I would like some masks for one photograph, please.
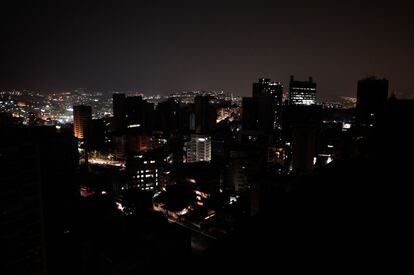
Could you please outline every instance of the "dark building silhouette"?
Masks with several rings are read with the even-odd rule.
[[[112,138],[113,152],[116,159],[125,159],[126,155],[127,145],[127,138],[125,134],[123,135],[113,135]]]
[[[126,102],[127,110],[126,114],[127,128],[139,128],[143,129],[144,128],[145,118],[145,103],[146,103],[141,96],[133,96],[131,97],[127,97]]]
[[[283,88],[282,84],[278,82],[274,82],[269,79],[261,78],[258,82],[253,84],[253,98],[243,98],[243,108],[242,119],[243,129],[246,130],[263,131],[261,132],[269,133],[275,130],[281,130],[282,126],[281,115],[282,110]]]
[[[310,124],[297,124],[293,127],[292,134],[292,166],[293,170],[299,173],[308,173],[312,172],[314,164],[314,158],[316,155],[317,129],[316,125]]]
[[[112,135],[112,139],[114,154],[117,159],[126,159],[130,155],[146,152],[150,149],[150,140],[149,136],[142,131],[142,129],[136,128],[131,128],[126,130],[124,134],[116,135]]]
[[[71,216],[73,212],[73,206],[79,195],[79,189],[75,181],[75,177],[78,164],[77,141],[70,135],[57,134],[54,127],[0,129],[0,165],[2,172],[0,176],[2,213],[1,228],[2,239],[6,242],[2,248],[5,256],[2,260],[5,264],[6,274],[65,274],[70,271],[74,258],[79,257],[66,242],[72,230]]]
[[[389,81],[385,79],[379,79],[375,77],[371,77],[366,79],[361,80],[358,82],[357,99],[357,105],[356,109],[357,113],[357,123],[361,126],[374,126],[385,107],[387,102],[389,85]]]
[[[209,96],[196,96],[194,102],[194,108],[195,130],[197,134],[207,134],[214,130],[217,118],[217,111],[215,107],[210,103],[211,97]]]
[[[39,170],[32,163],[38,163],[38,157],[37,147],[35,142],[29,141],[18,143],[9,139],[2,135],[0,142],[0,165],[2,173],[0,173],[0,184],[1,188],[0,197],[2,213],[1,216],[1,221],[2,257],[0,268],[0,273],[5,274],[46,274],[46,256],[45,237],[43,211],[41,197],[41,190],[40,186],[41,182]]]
[[[100,150],[104,149],[105,145],[105,133],[106,129],[104,121],[101,119],[94,119],[89,122],[89,125],[87,131],[86,139],[85,141],[88,149],[91,150]]]
[[[132,97],[127,97],[126,100],[127,111],[126,114],[126,120],[127,128],[140,128],[147,133],[151,133],[153,129],[154,117],[154,104],[149,103],[139,96],[134,96]]]
[[[125,94],[113,94],[113,129],[118,132],[125,130],[126,126],[126,98]]]
[[[383,166],[383,170],[390,172],[390,178],[396,181],[390,180],[393,184],[397,185],[402,189],[412,189],[412,185],[406,184],[406,179],[411,177],[412,169],[412,156],[414,153],[414,131],[412,131],[414,123],[414,100],[402,99],[398,99],[393,96],[387,103],[383,114],[377,122],[377,124],[374,128],[374,134],[367,140],[374,144],[368,147],[371,157],[376,158],[378,162]]]
[[[256,83],[253,83],[253,90],[252,88],[253,93],[253,97],[256,97],[262,95],[273,95],[280,104],[282,102],[283,92],[283,85],[279,82],[274,82],[270,79],[262,78]]]
[[[294,79],[294,76],[291,76],[289,92],[289,101],[290,105],[314,105],[316,102],[316,100],[317,84],[314,82],[312,77],[309,78],[309,81],[299,81]]]
[[[148,136],[138,129],[128,129],[126,136],[126,153],[125,151],[126,156],[133,154],[141,153],[150,150],[150,141]]]
[[[272,95],[266,94],[262,94],[254,97],[254,101],[256,102],[257,106],[257,114],[258,122],[257,126],[258,130],[262,131],[266,133],[270,133],[276,130],[281,130],[281,102],[275,100],[275,97]]]
[[[191,125],[192,127],[190,118],[192,114],[193,114],[190,106],[188,105],[182,105],[184,106],[180,106],[178,115],[177,120],[178,125],[177,125],[180,132],[189,134],[188,133],[190,132]],[[193,130],[195,130],[195,118],[194,121],[194,125]]]
[[[128,155],[146,151],[149,150],[149,135],[159,126],[153,103],[149,103],[140,96],[125,97],[125,94],[113,94],[113,100],[114,118],[113,123],[115,132],[112,139],[114,154],[117,159],[125,159]]]
[[[140,96],[135,96],[127,97],[123,94],[113,94],[113,127],[115,131],[123,133],[126,129],[131,128],[139,128],[143,131],[150,134],[153,130],[154,124],[154,104],[149,103]]]
[[[295,172],[306,174],[312,172],[314,164],[314,157],[316,157],[317,141],[321,127],[321,112],[322,110],[320,106],[292,105],[284,107],[284,131],[283,135],[285,140],[290,142],[292,147],[292,167]]]
[[[155,125],[156,130],[161,131],[167,135],[173,133],[177,131],[179,127],[179,123],[180,105],[174,99],[170,99],[159,103],[156,108],[156,127]]]
[[[258,130],[258,116],[257,109],[258,107],[256,101],[253,97],[246,97],[242,99],[242,125],[244,130]]]
[[[261,78],[258,82],[253,84],[253,96],[258,102],[258,128],[266,132],[274,130],[281,130],[282,127],[281,118],[283,94],[283,85],[279,82],[274,82],[269,79]]]
[[[82,238],[82,259],[81,272],[71,274],[102,274],[106,275],[127,274],[139,274],[148,270],[159,271],[175,269],[177,263],[190,257],[191,247],[191,234],[185,229],[177,225],[169,223],[163,214],[152,211],[152,194],[138,189],[129,189],[123,191],[119,197],[114,201],[107,196],[95,196],[84,202],[81,220],[83,225]],[[118,210],[114,206],[118,204]]]
[[[73,116],[74,132],[74,136],[80,140],[84,140],[86,138],[89,124],[92,119],[92,107],[90,106],[80,105],[78,106],[74,106],[73,109]]]

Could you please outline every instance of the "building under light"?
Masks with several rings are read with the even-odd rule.
[[[159,187],[159,170],[156,159],[143,155],[137,155],[127,159],[126,168],[129,179],[128,189],[135,189],[135,188],[143,190],[152,191]]]
[[[209,136],[197,135],[192,135],[190,141],[186,143],[187,158],[187,162],[189,163],[198,162],[210,162],[211,160],[211,139]]]
[[[314,82],[312,77],[309,78],[309,81],[298,81],[294,79],[294,76],[291,76],[290,85],[289,95],[289,99],[290,105],[314,105],[316,102],[316,100],[317,84]]]
[[[74,132],[74,136],[79,139],[81,140],[85,139],[87,131],[88,126],[90,122],[92,119],[92,107],[90,106],[81,105],[79,106],[74,106],[73,109],[73,114]]]

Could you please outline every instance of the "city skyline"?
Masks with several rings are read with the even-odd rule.
[[[381,206],[372,204],[394,191],[409,194],[408,182],[413,148],[411,131],[407,131],[412,124],[414,100],[389,97],[388,79],[368,78],[359,80],[356,102],[318,104],[315,100],[317,85],[312,78],[304,81],[292,77],[288,100],[283,101],[281,84],[265,78],[252,83],[250,97],[235,98],[219,93],[192,92],[162,97],[147,97],[114,93],[111,100],[101,94],[71,93],[47,95],[0,92],[0,159],[3,209],[6,263],[0,274],[140,274],[148,270],[193,271],[202,266],[206,270],[230,267],[234,270],[256,267],[280,269],[286,264],[293,269],[308,261],[324,267],[330,255],[347,261],[346,265],[361,264],[347,258],[348,248],[365,248],[368,235],[359,233],[366,230],[381,248],[363,249],[362,259],[372,252],[386,257],[398,250],[379,241],[376,232],[387,242],[387,238],[395,241],[395,235],[386,228],[384,234],[375,229],[389,223],[400,235],[404,227],[389,222]],[[396,203],[397,211],[387,206],[394,222],[400,214],[404,223],[406,215]],[[316,246],[327,246],[326,255],[313,253]],[[342,245],[345,236],[349,236],[352,242]],[[267,256],[271,257],[270,266],[262,260]],[[351,230],[344,222],[359,230]],[[312,253],[301,253],[310,248]]]
[[[0,275],[127,275],[163,272],[167,274],[212,274],[228,270],[237,275],[253,269],[255,273],[305,271],[384,270],[388,267],[395,271],[409,263],[406,250],[414,230],[409,224],[413,154],[414,78],[413,0],[378,1],[276,0],[217,1],[177,0],[98,0],[16,1],[2,3],[0,26],[0,214],[2,249]]]
[[[361,3],[314,1],[284,3],[279,1],[249,1],[235,5],[230,0],[223,4],[213,0],[207,3],[182,1],[169,2],[155,1],[126,2],[116,5],[110,1],[88,2],[72,1],[59,4],[47,1],[42,4],[10,5],[5,7],[6,13],[2,20],[2,64],[0,78],[0,89],[23,89],[47,91],[68,90],[83,87],[93,90],[112,91],[139,91],[145,94],[166,94],[182,90],[221,90],[243,96],[249,95],[252,81],[263,76],[283,83],[286,91],[291,75],[303,80],[312,75],[318,85],[318,95],[322,97],[339,96],[355,96],[358,80],[370,75],[376,75],[390,79],[390,91],[410,95],[414,94],[410,81],[413,73],[409,66],[414,57],[411,50],[414,42],[410,34],[413,23],[410,11],[413,4],[408,1],[365,1]]]

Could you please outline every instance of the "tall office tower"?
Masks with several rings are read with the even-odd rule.
[[[131,97],[126,97],[126,124],[127,128],[139,128],[145,132],[151,133],[153,129],[154,119],[154,103],[149,103],[139,96],[135,96]]]
[[[206,134],[210,132],[214,129],[216,123],[217,117],[217,111],[215,107],[210,103],[211,97],[209,96],[196,96],[194,101],[195,125],[195,129],[197,134]]]
[[[273,130],[281,130],[281,117],[283,94],[283,85],[279,82],[274,82],[269,79],[261,78],[258,82],[253,84],[253,97],[258,98],[259,102],[259,129],[262,129],[266,131]]]
[[[81,140],[85,139],[87,135],[87,129],[89,124],[92,119],[92,107],[90,106],[80,105],[78,106],[74,106],[73,109],[74,134],[75,137]]]
[[[388,95],[389,81],[385,79],[378,79],[375,77],[371,77],[366,79],[360,80],[358,83],[357,98],[357,104],[356,108],[357,114],[357,121],[359,125],[364,126],[374,126],[381,112],[387,103]]]
[[[269,79],[261,78],[258,82],[253,84],[253,98],[243,98],[243,112],[242,117],[244,130],[255,130],[267,133],[277,130],[281,130],[282,126],[281,119],[283,92],[283,85],[278,82],[274,82]]]
[[[72,207],[79,197],[79,188],[75,183],[75,176],[78,160],[76,139],[72,135],[57,134],[54,127],[26,128],[20,128],[0,129],[0,183],[1,188],[0,201],[2,211],[0,238],[6,242],[2,246],[3,253],[0,274],[61,274],[63,269],[69,273],[76,273],[73,269],[77,260],[74,251],[74,247],[63,245],[71,235],[72,225],[69,217],[74,211]],[[6,269],[3,273],[3,262]]]
[[[187,162],[189,163],[198,162],[207,162],[211,161],[211,139],[209,136],[199,135],[192,135],[190,141],[186,143],[187,158]]]
[[[113,94],[113,129],[118,132],[125,130],[126,126],[126,98],[125,94]]]
[[[127,128],[143,128],[145,111],[144,106],[145,102],[141,96],[134,96],[130,97],[126,97],[126,124]]]
[[[274,96],[276,101],[280,104],[282,103],[283,93],[283,85],[279,82],[275,82],[270,79],[262,78],[256,83],[253,83],[253,97],[256,97],[260,95],[272,95]]]
[[[163,133],[170,134],[177,131],[179,127],[180,105],[178,102],[173,99],[168,99],[167,101],[161,102],[157,105],[156,112],[156,130],[162,131]]]
[[[294,79],[294,76],[291,76],[290,85],[289,95],[289,99],[290,105],[304,105],[307,106],[316,104],[316,100],[317,84],[314,82],[312,77],[309,78],[309,81],[298,81]]]

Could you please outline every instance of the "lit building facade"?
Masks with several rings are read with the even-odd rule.
[[[281,103],[283,95],[283,85],[279,82],[275,82],[270,79],[265,78],[261,78],[257,83],[253,83],[253,97],[266,94],[267,95],[274,95],[276,100]]]
[[[314,82],[312,77],[309,78],[309,81],[298,81],[294,79],[294,76],[291,76],[290,85],[289,95],[289,99],[290,105],[303,105],[307,106],[316,104],[316,100],[317,84]]]
[[[158,188],[159,184],[159,170],[157,162],[154,158],[148,157],[144,155],[139,155],[127,159],[126,167],[129,179],[128,189],[132,189],[137,188],[143,190],[152,191]]]
[[[187,162],[191,163],[196,162],[210,162],[211,160],[211,139],[209,136],[197,135],[192,135],[190,141],[186,143],[187,161]]]
[[[91,120],[92,120],[92,107],[90,106],[81,105],[79,106],[74,106],[73,109],[73,116],[74,132],[74,136],[79,139],[82,140],[86,138],[88,126],[89,125]]]

